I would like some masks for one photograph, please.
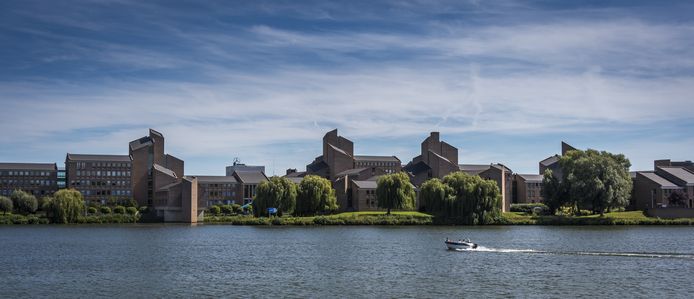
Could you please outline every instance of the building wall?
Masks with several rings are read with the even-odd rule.
[[[377,161],[379,160],[371,160],[365,161],[355,160],[353,168],[377,168],[382,170],[386,173],[390,174],[391,173],[396,173],[401,171],[402,167],[401,163],[393,161],[387,160]]]
[[[529,182],[525,180],[520,176],[516,176],[517,178],[517,197],[518,203],[544,203],[544,198],[542,194],[542,182]]]
[[[130,150],[130,155],[132,159],[132,194],[134,199],[138,204],[140,206],[152,206],[153,204],[152,199],[149,198],[149,193],[151,189],[149,186],[149,171],[151,167],[148,158],[150,154],[150,147],[144,147],[136,150]]]
[[[0,195],[5,196],[9,196],[13,191],[18,189],[32,194],[37,197],[51,195],[58,190],[57,168],[53,170],[10,169],[0,170]]]
[[[510,212],[510,207],[512,195],[512,174],[508,170],[495,167],[490,167],[489,169],[482,172],[478,175],[482,178],[495,181],[497,185],[502,196],[501,207],[502,212]]]
[[[355,211],[379,211],[383,209],[378,208],[377,204],[376,195],[376,189],[357,188],[355,185],[352,189],[353,195],[353,203],[355,203]]]
[[[643,210],[651,208],[655,208],[659,206],[667,203],[664,190],[656,183],[648,179],[639,173],[638,172],[633,180],[633,192],[634,206],[636,210]]]
[[[198,179],[198,197],[201,206],[209,207],[209,206],[221,204],[243,204],[243,201],[237,197],[238,187],[239,183],[223,182],[206,182]]]
[[[84,161],[66,160],[66,179],[67,187],[80,191],[86,201],[104,204],[111,198],[118,200],[126,200],[133,197],[132,190],[132,163],[121,161]]]

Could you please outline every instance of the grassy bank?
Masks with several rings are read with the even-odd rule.
[[[385,212],[349,212],[332,215],[303,217],[286,217],[258,218],[246,216],[205,216],[204,223],[226,224],[239,225],[428,225],[432,223],[432,217],[427,214],[416,212],[405,211],[403,212],[394,212],[390,215],[386,215]]]
[[[140,215],[118,214],[101,214],[97,215],[80,216],[75,223],[82,224],[97,224],[104,223],[102,224],[113,223],[136,223],[140,220]],[[9,214],[4,215],[0,215],[0,225],[21,224],[48,224],[50,223],[49,219],[42,215],[31,215]]]
[[[519,212],[504,213],[502,218],[499,224],[512,225],[694,225],[694,218],[668,219],[655,218],[646,216],[642,211],[630,211],[626,212],[617,212],[607,213],[603,216],[598,215],[578,216],[536,216]]]

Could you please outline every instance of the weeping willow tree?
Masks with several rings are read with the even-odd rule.
[[[330,213],[337,210],[338,206],[335,192],[330,181],[321,177],[313,175],[307,175],[301,182],[298,189],[298,195],[296,205],[296,214],[304,216],[314,215],[318,213],[324,214],[326,213]]]
[[[297,193],[298,193],[296,184],[286,178],[273,176],[267,181],[261,182],[256,189],[256,196],[253,202],[254,209],[258,216],[265,215],[267,214],[267,208],[276,208],[279,215],[285,214],[291,214],[294,210],[296,205]]]
[[[380,176],[377,182],[376,194],[377,204],[379,208],[387,209],[387,215],[390,215],[392,209],[397,209],[410,210],[414,209],[416,194],[407,174],[403,172]]]
[[[54,223],[74,223],[84,210],[85,207],[83,197],[80,192],[73,189],[63,189],[54,193],[54,196],[45,198],[43,208],[46,212],[47,217]]]
[[[439,221],[446,222],[451,222],[467,224],[483,224],[492,222],[493,218],[498,215],[500,209],[499,205],[501,196],[499,189],[494,181],[490,180],[485,180],[477,176],[472,176],[462,172],[455,172],[444,177],[443,181],[436,179],[429,180],[422,185],[420,189],[420,198],[427,211],[435,215]]]

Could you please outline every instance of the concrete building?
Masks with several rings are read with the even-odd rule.
[[[412,178],[412,182],[415,186],[419,186],[428,179],[435,178],[442,178],[449,173],[460,170],[458,163],[458,149],[447,143],[440,140],[439,132],[431,132],[429,136],[421,144],[421,154],[416,157],[402,169],[409,173]]]
[[[268,181],[268,179],[264,173],[260,171],[242,171],[234,171],[232,175],[237,181],[237,193],[236,197],[237,203],[244,205],[250,203],[256,195],[256,189],[259,184],[264,181]]]
[[[674,162],[674,164],[667,160],[657,160],[654,164],[654,171],[638,171],[634,173],[633,179],[632,207],[637,210],[674,207],[676,205],[670,200],[672,193],[677,192],[681,193],[685,199],[681,207],[688,208],[694,208],[694,171],[690,170],[691,166],[686,163]],[[670,166],[672,165],[682,165],[680,166]]]
[[[150,128],[149,135],[129,142],[129,152],[132,159],[132,193],[134,198],[140,205],[147,206],[155,211],[156,216],[167,222],[179,222],[194,223],[198,221],[198,217],[202,217],[204,209],[197,208],[201,204],[203,208],[206,204],[198,201],[198,179],[193,177],[184,177],[184,162],[180,159],[165,153],[165,140],[162,134]]]
[[[132,163],[130,157],[126,155],[73,154],[67,152],[65,163],[65,179],[67,187],[77,190],[81,193],[86,201],[101,204],[105,204],[112,200],[123,202],[133,198],[131,182],[132,168]]]
[[[354,158],[354,169],[363,168],[377,168],[383,170],[384,173],[388,174],[400,172],[402,167],[400,159],[395,156],[377,156],[356,155]]]
[[[533,174],[514,174],[515,190],[517,203],[544,203],[543,190],[543,175]]]
[[[236,196],[239,192],[239,183],[234,176],[185,176],[191,179],[196,178],[198,181],[198,201],[200,202],[199,206],[209,207],[213,205],[240,204],[244,203]]]
[[[58,188],[57,165],[54,163],[0,163],[0,195],[4,196],[8,196],[15,190],[21,190],[32,194],[37,197],[52,195]]]
[[[368,201],[363,196],[376,194],[372,192],[362,192],[364,187],[374,185],[374,191],[376,182],[379,177],[386,174],[386,170],[382,168],[371,167],[367,168],[363,168],[349,169],[337,174],[333,186],[336,192],[336,196],[339,207],[339,211],[358,211],[373,210],[377,208],[364,202],[373,202],[375,199]],[[372,183],[363,183],[367,181]]]
[[[539,174],[543,175],[546,169],[552,170],[554,176],[560,179],[563,177],[563,173],[559,163],[560,158],[568,152],[572,150],[577,150],[574,147],[562,141],[561,144],[561,155],[557,155],[551,156],[539,162]]]
[[[495,181],[500,191],[502,197],[501,206],[502,212],[506,212],[510,211],[510,205],[512,200],[513,176],[512,170],[502,164],[493,164],[482,165],[474,164],[459,164],[459,170],[471,175],[477,175],[484,179]]]

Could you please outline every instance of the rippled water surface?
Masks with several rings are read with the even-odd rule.
[[[349,298],[362,297],[452,297],[601,297],[620,298],[643,297],[691,297],[694,290],[694,227],[556,227],[534,226],[470,227],[254,227],[211,225],[126,225],[118,226],[0,226],[0,298],[34,297],[120,297],[124,298],[219,297],[345,297]],[[448,251],[443,242],[446,237],[471,239],[481,245],[478,251]]]

